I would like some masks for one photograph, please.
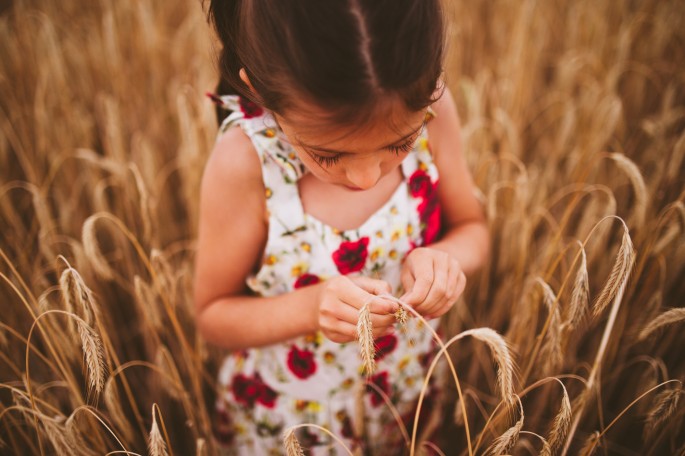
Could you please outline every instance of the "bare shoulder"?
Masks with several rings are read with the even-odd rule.
[[[245,278],[259,261],[267,233],[264,189],[259,158],[251,141],[240,128],[233,127],[223,134],[216,144],[205,166],[201,184],[198,223],[198,236],[195,269],[194,297],[196,308],[200,309],[220,296],[240,293],[244,291]]]
[[[261,178],[261,170],[258,156],[250,139],[239,127],[233,127],[224,133],[218,140],[215,145],[205,166],[203,177],[203,185],[214,185],[218,184],[223,180],[222,177],[243,178],[247,180],[255,179],[259,182]]]

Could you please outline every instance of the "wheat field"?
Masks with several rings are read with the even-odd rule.
[[[446,80],[455,95],[463,125],[464,147],[492,232],[492,255],[483,271],[469,283],[464,297],[442,323],[458,387],[446,390],[440,407],[420,424],[435,437],[412,437],[406,454],[480,454],[685,455],[685,354],[685,5],[677,1],[549,0],[445,0],[450,20]],[[204,344],[194,329],[191,292],[200,178],[218,127],[213,106],[204,94],[216,86],[215,44],[200,0],[13,0],[0,5],[0,454],[90,454],[212,455],[217,451],[211,438],[216,366],[222,353]],[[300,451],[291,431],[285,440],[291,455]]]

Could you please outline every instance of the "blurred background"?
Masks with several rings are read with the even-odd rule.
[[[575,0],[445,0],[450,22],[446,79],[456,99],[463,124],[464,149],[486,211],[493,238],[492,258],[444,324],[446,339],[470,328],[489,327],[502,334],[510,345],[517,368],[513,386],[521,406],[503,407],[492,352],[484,343],[464,338],[450,352],[460,376],[462,400],[454,388],[423,424],[437,436],[420,447],[424,454],[578,454],[685,455],[685,356],[685,6],[681,1]],[[214,454],[212,405],[218,352],[201,342],[193,327],[191,291],[200,178],[218,128],[213,105],[204,94],[217,86],[216,45],[200,0],[5,0],[0,7],[0,454]]]

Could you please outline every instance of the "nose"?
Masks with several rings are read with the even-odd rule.
[[[352,185],[360,189],[365,190],[374,187],[381,177],[381,170],[380,163],[375,162],[371,162],[367,160],[367,161],[360,162],[350,166],[346,171],[347,178]]]

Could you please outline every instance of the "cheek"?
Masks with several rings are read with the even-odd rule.
[[[381,162],[381,167],[383,174],[385,174],[392,171],[396,168],[401,165],[401,164],[408,155],[408,153],[400,152],[398,155],[393,152],[388,152],[386,158]]]

